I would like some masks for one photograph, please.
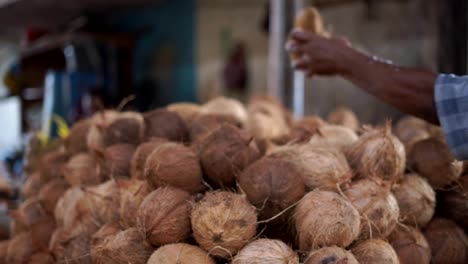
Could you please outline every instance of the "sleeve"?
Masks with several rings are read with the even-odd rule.
[[[458,160],[468,160],[468,76],[459,76],[444,74],[438,76],[435,85],[435,95],[434,95],[437,112],[441,126],[444,131],[445,137],[448,145],[455,158]]]

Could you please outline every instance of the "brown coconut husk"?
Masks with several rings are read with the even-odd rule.
[[[398,121],[393,129],[395,136],[397,136],[404,145],[407,153],[411,150],[412,146],[417,142],[428,138],[431,136],[427,128],[427,124],[424,120],[411,116],[406,116]]]
[[[304,262],[304,264],[321,264],[325,263],[330,264],[360,264],[356,259],[352,253],[342,248],[334,246],[330,247],[325,247],[312,251],[307,257]]]
[[[281,159],[290,162],[302,176],[305,184],[309,190],[312,190],[319,187],[330,186],[334,186],[351,180],[352,173],[345,156],[337,149],[326,145],[318,144],[296,144],[292,145],[288,145],[276,148],[270,152],[269,157]]]
[[[361,222],[361,229],[359,239],[362,240],[376,238],[384,238],[390,234],[398,223],[399,213],[399,209],[397,201],[391,192],[389,183],[376,178],[374,179],[362,179],[353,183],[344,190],[344,195],[353,205],[359,212],[362,217]]]
[[[128,144],[116,144],[111,146],[107,147],[102,150],[96,150],[95,153],[98,159],[98,161],[102,170],[101,173],[102,177],[106,179],[116,179],[129,178],[130,174],[130,162],[133,156],[135,151],[135,146]]]
[[[154,138],[149,141],[141,144],[137,147],[134,153],[130,162],[130,172],[131,178],[135,179],[144,180],[145,178],[143,173],[145,168],[144,166],[147,158],[151,152],[161,144],[169,141],[163,138]]]
[[[434,218],[425,229],[424,234],[431,248],[432,258],[431,263],[436,264],[448,263],[459,264],[467,263],[468,257],[468,238],[461,228],[452,221],[448,219],[440,218]]]
[[[229,124],[240,128],[241,124],[234,118],[230,116],[207,114],[203,114],[205,115],[200,115],[194,118],[190,125],[189,129],[190,137],[192,144],[196,144],[196,143],[201,141],[213,131],[217,129],[224,124]]]
[[[56,263],[53,257],[50,253],[44,252],[38,252],[40,253],[36,253],[30,257],[27,263],[28,264],[52,264]]]
[[[112,223],[107,223],[102,226],[98,231],[91,236],[90,244],[93,248],[103,243],[111,237],[123,230],[122,227],[119,222],[110,222]]]
[[[400,183],[393,188],[393,193],[398,203],[400,210],[400,218],[403,223],[422,228],[427,225],[432,218],[434,214],[436,203],[436,195],[433,189],[425,179],[416,174],[407,174]]]
[[[58,260],[59,263],[82,264],[93,264],[90,251],[90,237],[84,234],[75,237],[66,242],[65,242],[63,258]]]
[[[63,142],[66,150],[69,154],[73,155],[77,154],[81,152],[85,152],[89,149],[86,143],[88,134],[92,125],[91,119],[86,119],[77,122],[72,126],[67,137]]]
[[[370,239],[362,242],[354,246],[351,250],[357,260],[359,264],[377,264],[375,263],[384,264],[399,264],[400,262],[398,256],[395,251],[390,244],[385,241],[378,239]]]
[[[81,153],[72,157],[63,168],[64,177],[67,183],[72,186],[80,186],[95,185],[103,182],[102,169],[95,156],[87,153]]]
[[[323,247],[335,245],[342,247],[346,247],[352,243],[358,236],[361,222],[358,211],[349,202],[342,198],[337,194],[333,192],[314,190],[304,196],[296,207],[294,217],[295,224],[298,235],[299,246],[302,251],[308,251]]]
[[[300,173],[296,170],[294,166],[288,162],[278,159],[265,157],[248,166],[238,177],[239,186],[242,192],[246,194],[247,198],[259,211],[259,220],[266,220],[280,214],[279,218],[274,219],[274,222],[268,222],[278,224],[285,223],[289,217],[292,210],[283,213],[283,211],[299,201],[305,193],[305,186]]]
[[[198,244],[212,255],[224,258],[231,258],[256,235],[257,215],[255,209],[244,196],[230,192],[220,191],[216,192],[208,193],[196,204],[191,213],[191,221],[194,237]]]
[[[54,258],[55,260],[60,261],[58,260],[63,260],[65,247],[64,249],[64,243],[67,239],[67,236],[63,228],[59,227],[55,229],[55,230],[52,234],[50,239],[49,244],[48,250]]]
[[[119,194],[119,190],[118,186],[114,180],[110,180],[98,185],[94,186],[85,188],[84,191],[85,195],[82,197],[78,203],[78,207],[85,208],[89,211],[94,220],[98,223],[102,224],[111,222],[119,220],[119,204],[120,200]]]
[[[172,187],[160,187],[151,193],[144,199],[139,208],[137,214],[137,226],[141,233],[144,234],[148,242],[155,246],[159,246],[183,241],[189,237],[190,233],[190,221],[191,199],[190,194],[182,190]]]
[[[209,256],[207,252],[198,247],[189,244],[181,243],[172,244],[163,246],[159,248],[152,254],[147,263],[148,264],[158,264],[162,263],[173,264],[215,264],[216,262]]]
[[[91,254],[94,264],[120,263],[146,264],[151,254],[154,250],[145,240],[145,238],[135,227],[119,232],[95,246],[91,250]]]
[[[332,112],[327,116],[327,121],[331,124],[333,124],[343,126],[348,128],[355,132],[359,130],[360,124],[359,120],[354,112],[350,109],[346,107],[338,107]]]
[[[66,180],[59,178],[61,179],[56,179],[49,182],[42,187],[38,195],[38,198],[40,203],[46,212],[50,214],[53,214],[54,210],[59,198],[63,195],[68,188],[70,186],[64,181]]]
[[[433,188],[437,190],[442,188],[457,180],[461,175],[463,168],[462,162],[456,161],[452,155],[447,145],[441,141],[435,138],[429,138],[418,142],[413,146],[408,156],[408,164],[411,169],[427,179]]]
[[[7,256],[8,247],[9,243],[9,240],[2,240],[4,241],[0,241],[0,263],[8,263],[6,262]]]
[[[454,221],[459,225],[468,233],[468,213],[466,209],[468,202],[468,175],[463,175],[453,189],[438,193],[438,198],[437,202],[441,205],[439,207],[441,210],[443,215],[450,219]]]
[[[299,259],[297,253],[287,245],[283,242],[279,240],[267,239],[258,239],[248,244],[238,252],[234,259],[232,263],[235,264],[265,263],[292,264],[299,264]]]
[[[18,229],[17,231],[23,231],[29,228],[33,225],[48,215],[41,205],[39,200],[37,197],[33,197],[26,200],[15,210],[10,212],[10,216],[11,215],[15,221]]]
[[[248,108],[248,119],[246,120],[245,127],[247,131],[255,137],[260,138],[270,139],[277,138],[285,136],[289,134],[291,130],[290,123],[289,125],[284,115],[283,108],[275,104],[272,104],[268,102],[255,102],[257,103],[250,104]]]
[[[154,187],[167,186],[168,185],[182,189],[190,193],[197,193],[203,189],[203,181],[202,172],[199,159],[193,150],[181,144],[168,142],[161,144],[154,149],[146,159],[144,173],[145,177],[150,185]]]
[[[234,185],[236,178],[244,168],[259,158],[260,158],[260,153],[255,143],[250,136],[232,125],[222,125],[205,138],[199,150],[199,155],[204,174],[210,182],[216,185],[227,187]]]
[[[50,239],[52,235],[56,228],[56,224],[54,218],[50,216],[46,217],[44,217],[44,218],[33,225],[30,229],[31,238],[33,247],[35,251],[44,251],[48,250],[49,244]]]
[[[388,238],[388,239],[398,256],[401,264],[412,264],[416,263],[425,264],[431,264],[431,249],[426,239],[422,233],[417,229],[412,227],[406,226],[397,226]]]
[[[43,184],[41,182],[41,177],[39,172],[35,172],[28,174],[28,175],[22,187],[21,188],[21,193],[22,197],[27,198],[33,197],[34,196],[38,194]]]
[[[291,130],[290,134],[286,137],[286,141],[288,142],[301,143],[305,143],[309,141],[313,136],[319,133],[319,129],[327,124],[323,119],[318,116],[312,115],[311,116],[307,116],[295,123]],[[275,139],[278,140],[278,137]]]
[[[133,180],[122,180],[117,182],[119,188],[120,200],[120,206],[119,210],[120,220],[122,226],[127,228],[136,226],[136,216],[140,205],[148,194],[152,191],[146,181],[131,179]]]
[[[4,263],[15,264],[19,264],[26,263],[32,255],[34,253],[32,241],[30,232],[23,232],[23,233],[16,235],[9,240],[7,251],[6,262]]]
[[[52,179],[56,179],[62,177],[62,169],[66,162],[69,157],[61,148],[57,150],[51,151],[45,154],[41,157],[40,168],[39,173],[40,171],[40,180],[41,184],[44,184]]]
[[[230,116],[236,119],[239,123],[244,124],[247,120],[248,116],[247,111],[242,103],[235,99],[222,97],[217,97],[202,105],[200,111],[201,114],[208,114],[223,115]]]
[[[169,104],[166,108],[168,111],[177,113],[188,125],[201,111],[201,106],[195,103],[181,102],[182,103],[177,103]]]
[[[168,111],[164,109],[158,109],[148,112],[144,113],[144,118],[146,127],[145,136],[145,141],[155,137],[165,138],[171,141],[183,142],[187,141],[188,137],[188,130],[187,126],[181,117],[176,113]]]
[[[310,139],[309,143],[320,142],[325,143],[337,148],[341,150],[341,151],[345,151],[356,142],[359,138],[357,134],[352,130],[348,128],[343,126],[333,125],[326,125],[319,128],[317,133]]]
[[[379,177],[379,178],[393,182],[397,182],[402,176],[405,169],[406,162],[406,158],[404,146],[396,137],[392,135],[390,125],[389,123],[383,127],[374,129],[369,129],[359,138],[360,139],[347,149],[346,155],[351,166],[357,174],[358,178]]]

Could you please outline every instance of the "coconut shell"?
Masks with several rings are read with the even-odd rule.
[[[313,116],[307,116],[295,123],[291,130],[290,134],[287,137],[287,141],[297,143],[304,143],[308,142],[311,138],[319,132],[319,128],[328,124],[321,118],[318,116],[311,115]]]
[[[334,246],[329,247],[324,247],[313,251],[309,254],[303,264],[325,264],[323,263],[332,264],[359,264],[358,262],[352,253],[342,248]]]
[[[195,103],[181,102],[182,103],[177,103],[169,104],[166,108],[168,111],[177,113],[187,124],[191,122],[200,112],[201,110],[201,106]]]
[[[210,181],[216,185],[223,186],[232,186],[235,184],[236,176],[239,175],[242,170],[260,157],[260,152],[250,136],[246,134],[242,131],[235,127],[230,125],[222,125],[205,138],[199,151],[199,155],[204,174]]]
[[[398,203],[400,210],[400,217],[404,223],[417,227],[422,227],[426,226],[432,218],[434,214],[436,203],[436,195],[433,189],[425,179],[416,174],[407,174],[401,182],[393,188],[393,193]]]
[[[390,244],[382,240],[378,239],[370,239],[362,242],[354,246],[351,250],[357,260],[359,264],[377,264],[375,263],[384,264],[399,264],[400,262],[398,256],[395,251]],[[420,263],[419,261],[415,263]]]
[[[134,153],[130,162],[130,172],[131,178],[142,180],[146,179],[145,178],[143,172],[145,167],[144,166],[147,158],[151,152],[161,144],[168,142],[167,139],[161,138],[154,138],[149,141],[141,144],[137,147]]]
[[[358,211],[362,217],[360,234],[359,239],[362,240],[373,238],[384,238],[392,232],[398,222],[399,214],[399,209],[397,201],[394,196],[390,191],[390,187],[388,183],[375,178],[376,179],[363,179],[355,182],[345,189],[344,194]]]
[[[353,131],[358,131],[359,127],[360,127],[360,123],[355,113],[350,109],[346,107],[338,107],[332,112],[327,116],[327,120],[329,123],[346,127],[352,130]]]
[[[147,241],[154,246],[158,246],[183,241],[189,237],[190,233],[190,221],[191,199],[190,194],[182,190],[172,187],[160,187],[151,193],[144,199],[139,208],[137,214],[137,227],[146,237]]]
[[[424,234],[431,248],[432,256],[432,264],[441,264],[445,263],[458,264],[463,264],[468,262],[468,238],[461,228],[452,221],[448,219],[440,218],[434,218],[425,229]]]
[[[232,257],[255,236],[257,224],[257,215],[255,209],[244,196],[229,192],[222,191],[207,193],[194,207],[191,214],[191,221],[194,237],[198,244],[212,255],[225,258]]]
[[[10,213],[13,218],[18,226],[19,227],[23,227],[25,230],[44,218],[47,214],[41,205],[38,198],[34,197],[26,200],[14,211]]]
[[[102,173],[102,169],[98,161],[93,155],[86,153],[81,153],[72,157],[63,168],[64,177],[67,183],[72,186],[79,186],[94,185],[98,184],[103,181]]]
[[[62,259],[63,261],[65,248],[64,247],[64,242],[67,240],[65,232],[62,227],[58,227],[52,234],[52,235],[49,242],[49,251],[54,258],[54,259],[58,261]]]
[[[408,156],[408,164],[411,169],[427,179],[433,188],[437,190],[455,181],[460,177],[463,167],[462,162],[456,161],[452,155],[447,145],[436,138],[430,138],[418,142],[413,146]]]
[[[349,181],[352,177],[352,173],[345,156],[337,149],[326,145],[308,144],[299,144],[297,145],[288,145],[276,148],[268,155],[271,157],[281,159],[290,162],[302,176],[305,184],[310,191],[318,187],[333,186]]]
[[[281,213],[280,217],[274,220],[275,223],[284,223],[289,217],[291,210],[287,212],[282,212],[301,199],[305,192],[305,186],[301,176],[294,166],[288,162],[278,159],[265,157],[248,166],[240,175],[238,179],[241,190],[247,197],[251,204],[257,207],[260,220],[266,220],[278,215]]]
[[[468,175],[463,175],[453,189],[446,191],[437,193],[439,198],[437,202],[440,204],[440,208],[444,216],[455,221],[459,225],[467,232],[468,230]]]
[[[80,235],[73,238],[65,243],[63,259],[58,261],[59,263],[76,264],[93,264],[90,252],[90,240],[89,236],[85,235]]]
[[[117,182],[119,188],[120,200],[120,207],[119,209],[120,221],[123,226],[128,228],[136,226],[136,216],[140,205],[148,194],[152,191],[146,182],[147,181],[133,180],[122,180]]]
[[[412,264],[416,263],[425,264],[431,264],[431,250],[429,245],[426,239],[422,233],[417,229],[412,227],[402,226],[397,226],[388,238],[388,239],[398,256],[401,264]]]
[[[181,144],[175,143],[163,143],[156,147],[147,158],[145,164],[144,175],[150,185],[154,187],[164,186],[168,186],[168,185],[182,189],[190,193],[195,193],[201,191],[203,188],[203,180],[201,166],[198,157],[193,150]]]
[[[404,146],[396,137],[391,134],[391,130],[389,124],[384,127],[375,129],[369,129],[346,151],[346,155],[351,166],[360,178],[376,177],[393,182],[397,182],[403,175],[406,163],[406,158]]]
[[[103,243],[111,237],[122,231],[122,229],[121,225],[117,222],[110,222],[112,223],[107,223],[102,226],[98,231],[91,236],[90,244],[93,248]]]
[[[241,124],[234,118],[230,116],[220,115],[209,115],[203,114],[205,115],[200,115],[194,118],[194,119],[190,124],[189,130],[191,142],[195,144],[196,141],[201,141],[213,131],[219,128],[223,124],[229,124],[240,128]]]
[[[235,257],[232,263],[235,264],[267,263],[290,264],[299,264],[299,260],[298,256],[295,251],[283,242],[279,240],[265,239],[258,239],[248,244],[243,248],[238,253]]]
[[[282,115],[282,109],[274,105],[269,104],[265,104],[259,105],[257,104],[253,106],[249,106],[249,113],[247,121],[245,125],[247,131],[257,138],[271,139],[285,136],[290,133],[291,129],[287,122]]]
[[[35,251],[47,251],[49,246],[49,242],[52,235],[56,228],[56,224],[54,218],[50,216],[48,217],[44,217],[44,218],[33,225],[30,230],[31,238],[33,247]]]
[[[314,135],[309,142],[313,143],[316,141],[325,143],[337,148],[343,151],[345,151],[357,141],[359,137],[354,131],[348,128],[343,126],[333,125],[326,125],[319,128],[317,134]]]
[[[296,229],[298,233],[298,238],[300,250],[305,251],[313,250],[322,247],[336,245],[342,247],[346,247],[352,243],[358,236],[361,222],[358,211],[347,201],[335,193],[326,191],[314,190],[304,196],[296,207],[294,218]]]
[[[92,123],[90,119],[86,119],[77,122],[72,126],[67,137],[63,142],[67,152],[73,155],[77,154],[81,152],[87,152],[88,148],[86,143],[88,134],[90,130]]]
[[[34,252],[31,238],[31,234],[28,232],[23,232],[23,233],[16,235],[9,240],[6,259],[5,263],[12,264],[22,264],[27,262]]]
[[[412,116],[408,116],[399,120],[396,124],[393,130],[395,134],[400,140],[404,144],[407,154],[411,150],[412,146],[417,142],[428,138],[431,136],[427,128],[427,123],[423,120]]]
[[[51,151],[42,156],[40,164],[42,164],[40,167],[40,180],[41,184],[44,184],[52,179],[56,179],[62,177],[62,169],[68,159],[68,155],[61,149],[57,150]],[[45,163],[48,166],[43,166]]]
[[[107,147],[101,151],[97,151],[98,161],[102,170],[102,176],[106,179],[114,179],[129,178],[130,174],[130,162],[133,156],[135,151],[135,146],[128,144],[117,144]]]
[[[7,256],[8,247],[9,243],[9,240],[2,240],[4,241],[0,241],[0,263],[8,263],[6,262]]]
[[[119,219],[119,204],[120,200],[119,194],[119,190],[118,186],[114,180],[109,180],[99,185],[88,187],[84,190],[85,195],[79,200],[78,207],[85,208],[89,211],[95,222],[102,224],[115,221]]]
[[[247,111],[242,103],[235,99],[222,97],[217,97],[202,105],[200,112],[202,114],[208,114],[223,115],[230,116],[236,119],[239,123],[244,124],[248,117]]]
[[[135,228],[131,228],[117,233],[91,249],[91,253],[94,264],[121,263],[146,264],[150,256],[154,249],[146,242],[144,236]]]
[[[68,188],[69,186],[65,181],[64,179],[56,179],[49,182],[42,187],[38,195],[38,198],[40,203],[46,212],[50,214],[53,214],[54,210],[59,198],[63,195]]]
[[[181,117],[176,113],[168,111],[164,109],[157,109],[152,111],[144,113],[144,118],[146,127],[145,136],[145,140],[155,137],[165,138],[171,141],[185,142],[188,138],[188,130],[187,126]]]
[[[198,247],[189,244],[181,243],[177,243],[163,246],[159,248],[152,254],[147,263],[148,264],[158,264],[162,263],[167,264],[215,264],[216,262],[209,256],[207,252]]]
[[[42,184],[41,183],[40,173],[36,172],[34,172],[30,174],[29,173],[22,187],[21,188],[21,195],[25,198],[29,198],[34,196],[38,194],[40,189],[41,189]]]
[[[56,263],[52,255],[46,252],[40,252],[31,256],[28,261],[27,264],[52,264]]]

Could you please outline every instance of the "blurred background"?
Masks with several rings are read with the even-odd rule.
[[[327,30],[336,35],[344,36],[361,49],[404,66],[424,67],[445,72],[465,74],[467,64],[467,5],[465,0],[438,1],[433,0],[190,0],[0,0],[0,166],[1,179],[9,180],[20,177],[25,146],[33,134],[39,131],[45,139],[56,137],[74,122],[103,108],[132,109],[143,111],[180,101],[202,103],[221,94],[244,101],[252,95],[268,93],[277,97],[298,115],[311,114],[325,115],[338,106],[348,106],[365,122],[375,122],[385,117],[397,119],[400,113],[354,87],[351,83],[339,78],[315,78],[305,81],[291,71],[284,47],[296,10],[307,5],[314,5],[322,12]]]

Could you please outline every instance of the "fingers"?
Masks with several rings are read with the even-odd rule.
[[[285,47],[287,51],[287,52],[297,54],[302,53],[304,50],[303,44],[298,43],[294,41],[291,40],[287,42]]]
[[[290,39],[301,42],[306,42],[311,40],[314,38],[314,34],[302,30],[296,29],[295,29],[290,33],[289,37]]]
[[[297,70],[306,71],[309,69],[311,61],[309,57],[307,56],[303,56],[298,59],[292,61],[291,64],[292,68],[296,69]]]

